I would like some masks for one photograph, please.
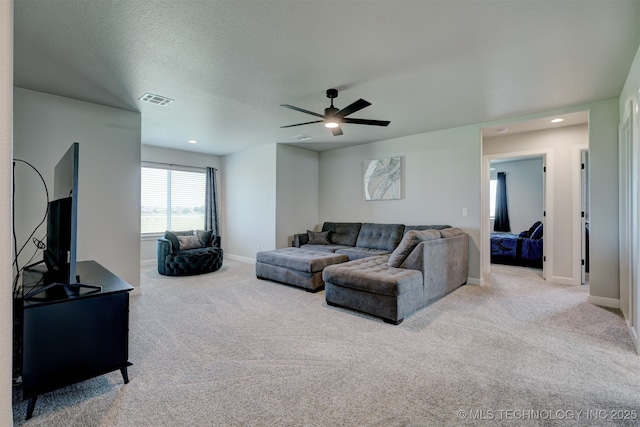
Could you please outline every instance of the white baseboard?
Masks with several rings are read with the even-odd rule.
[[[484,284],[484,280],[480,278],[472,278],[468,277],[467,282],[468,285],[474,285],[483,286]]]
[[[640,354],[640,346],[638,342],[638,337],[636,331],[633,327],[629,326],[629,333],[631,337],[634,344],[635,350],[636,348],[636,353]]]
[[[157,261],[156,259],[149,259],[147,260],[141,260],[140,264],[142,268],[143,267],[144,267],[156,265]]]
[[[620,309],[620,300],[618,299],[601,297],[589,295],[587,301],[592,304],[604,307],[611,308]]]
[[[230,254],[226,254],[225,252],[224,257],[226,258],[234,260],[251,264],[253,264],[257,261],[255,259],[236,255]]]
[[[550,282],[557,284],[566,285],[573,285],[577,286],[582,284],[580,283],[576,283],[575,279],[568,277],[551,276]]]

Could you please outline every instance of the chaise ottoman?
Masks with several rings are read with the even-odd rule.
[[[266,279],[304,288],[310,292],[316,292],[324,289],[324,282],[322,278],[322,271],[327,266],[345,262],[349,260],[348,255],[298,248],[291,247],[275,250],[258,252],[256,258],[256,276],[260,279]]]

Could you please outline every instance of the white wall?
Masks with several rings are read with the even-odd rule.
[[[590,295],[594,297],[619,300],[618,210],[618,124],[619,118],[618,99],[592,103],[589,113],[589,126],[590,200],[590,268],[589,273]]]
[[[255,260],[256,253],[261,250],[270,250],[276,248],[276,175],[277,156],[276,143],[258,148],[222,157],[222,166],[225,172],[221,184],[223,189],[224,197],[220,204],[224,206],[225,218],[223,225],[223,236],[226,241],[225,257],[234,256],[247,260]]]
[[[141,161],[158,162],[162,163],[175,164],[198,167],[212,167],[217,169],[216,175],[218,186],[219,204],[223,198],[220,182],[223,174],[221,167],[222,157],[187,151],[170,149],[147,145],[141,145]],[[142,238],[140,246],[140,256],[141,262],[156,262],[157,258],[156,247],[157,237],[151,238]],[[221,205],[219,214],[221,223],[223,222],[224,212],[224,207]],[[226,242],[223,235],[222,243],[224,249]]]
[[[277,168],[276,237],[276,248],[290,247],[294,234],[303,233],[312,228],[318,223],[318,181],[319,153],[285,145],[279,144],[277,148]]]
[[[140,282],[140,222],[140,150],[141,114],[19,88],[14,89],[14,156],[30,163],[38,169],[46,181],[52,198],[53,171],[56,164],[73,142],[79,142],[78,237],[78,260],[95,260],[137,288]],[[21,245],[41,220],[46,210],[46,201],[38,175],[24,165],[17,165],[16,171],[15,221],[18,241]],[[35,236],[43,239],[47,225],[43,225]],[[33,253],[34,245],[29,243],[26,253]]]
[[[483,155],[544,150],[552,154],[553,158],[553,217],[551,222],[553,226],[553,245],[552,252],[553,256],[552,271],[547,273],[547,277],[551,276],[551,280],[568,282],[580,284],[580,277],[574,277],[573,221],[574,223],[573,173],[578,171],[574,168],[574,163],[579,162],[578,152],[574,147],[587,147],[589,142],[588,125],[578,125],[540,131],[486,138],[483,142]],[[512,227],[513,232],[523,231],[521,229]]]
[[[480,234],[480,126],[474,125],[416,135],[347,148],[322,152],[320,156],[319,207],[319,223],[327,221],[398,223],[408,225],[431,224],[448,224],[462,229],[471,235],[469,277],[480,282],[479,238]],[[403,196],[402,200],[366,201],[363,196],[362,161],[391,156],[403,156]],[[462,216],[463,207],[468,209],[468,216]]]
[[[492,163],[492,168],[496,169],[491,173],[506,172],[508,210],[511,228],[511,232],[516,234],[522,231],[528,230],[536,221],[542,221],[543,209],[543,163],[542,158],[536,158],[532,159],[509,161],[496,163]]]
[[[12,330],[13,326],[12,305],[11,273],[12,255],[11,220],[11,184],[12,140],[13,66],[13,1],[3,0],[0,3],[0,161],[3,166],[0,170],[0,206],[5,206],[0,212],[0,270],[2,286],[0,286],[0,350],[0,426],[13,426],[12,407]]]

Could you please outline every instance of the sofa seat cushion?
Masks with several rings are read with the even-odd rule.
[[[335,252],[341,249],[350,248],[349,246],[334,244],[305,244],[300,246],[300,248],[308,250],[326,252]]]
[[[349,258],[351,260],[375,256],[385,255],[391,253],[386,250],[367,248],[353,247],[348,247],[346,248],[336,250],[336,253],[342,254],[346,254]]]
[[[364,258],[326,267],[323,272],[323,280],[338,286],[384,295],[397,296],[407,293],[416,291],[421,289],[423,285],[423,276],[421,271],[409,269],[391,267],[387,266],[389,255]]]
[[[322,271],[324,268],[337,262],[344,262],[348,260],[347,256],[327,252],[311,250],[303,248],[292,248],[291,247],[276,250],[257,252],[256,261],[261,263],[268,264],[303,272],[313,273]]]

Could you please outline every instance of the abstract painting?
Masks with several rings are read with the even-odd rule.
[[[398,156],[365,161],[363,164],[363,174],[364,196],[365,200],[390,200],[401,199],[402,158]]]

